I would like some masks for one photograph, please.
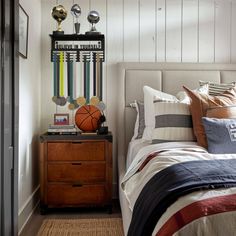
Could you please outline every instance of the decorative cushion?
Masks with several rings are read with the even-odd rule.
[[[236,153],[236,119],[223,119],[211,118],[203,117],[202,120],[204,125],[207,138],[208,146],[208,152],[211,153],[219,154],[230,153]]]
[[[190,102],[190,97],[188,95],[185,91],[181,91],[177,93],[176,98],[180,101],[178,102],[183,103],[190,104],[191,100]],[[208,84],[206,84],[200,87],[201,88],[194,89],[194,91],[205,94],[208,94],[209,89],[207,88],[209,88]]]
[[[219,95],[225,92],[225,91],[230,89],[234,87],[236,84],[235,82],[225,84],[223,83],[215,83],[203,81],[200,80],[199,82],[200,86],[203,86],[207,84],[209,85],[209,95],[210,95],[214,96]]]
[[[137,139],[138,139],[142,138],[145,127],[145,123],[144,110],[144,103],[142,102],[137,101],[136,103],[137,105],[137,109],[139,114],[138,125],[138,132],[136,138]]]
[[[207,146],[207,142],[204,129],[202,122],[202,117],[206,116],[207,109],[211,108],[212,107],[219,107],[231,105],[236,105],[236,88],[231,89],[226,91],[222,94],[217,96],[213,96],[205,94],[202,94],[191,90],[184,86],[183,87],[191,99],[190,110],[190,111],[192,115],[194,133],[197,139],[198,144],[206,148]]]
[[[236,118],[236,106],[225,106],[221,107],[214,107],[207,109],[207,111],[206,116],[210,118]]]
[[[165,102],[159,101],[161,102],[154,102],[155,118],[155,127],[152,132],[152,143],[157,143],[175,141],[196,141],[193,131],[192,120],[188,104],[172,102]]]
[[[174,96],[152,88],[148,86],[144,86],[143,88],[144,94],[144,103],[145,111],[144,109],[145,119],[145,127],[143,135],[143,139],[150,140],[152,140],[152,130],[153,130],[155,126],[154,107],[154,101],[167,101],[178,102],[178,99]]]
[[[137,112],[136,120],[135,124],[134,133],[132,140],[139,139],[141,139],[142,138],[145,126],[144,109],[144,103],[139,101],[135,101],[135,102],[131,104],[130,103],[131,107],[135,107]]]

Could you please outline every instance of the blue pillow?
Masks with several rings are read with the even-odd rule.
[[[220,119],[203,117],[202,119],[205,130],[206,136],[207,136],[208,148],[208,152],[210,153],[219,154],[232,153],[236,153],[236,119]]]

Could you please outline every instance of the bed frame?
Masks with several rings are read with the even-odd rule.
[[[143,101],[143,86],[147,85],[159,90],[175,95],[182,90],[182,86],[185,85],[192,89],[199,87],[199,80],[215,82],[228,83],[236,80],[236,64],[218,64],[196,63],[142,63],[129,62],[125,63],[118,63],[118,94],[119,98],[118,111],[118,137],[118,162],[119,184],[125,173],[126,167],[125,168],[127,150],[128,144],[133,134],[136,113],[135,109],[131,108],[129,104],[136,100]],[[124,232],[127,233],[131,218],[131,212],[128,207],[128,204],[124,195],[124,194],[119,185],[119,196],[123,220]]]

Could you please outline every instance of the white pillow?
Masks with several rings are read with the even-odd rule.
[[[143,139],[150,140],[152,140],[152,136],[153,130],[155,127],[155,120],[154,103],[152,102],[157,101],[176,102],[190,104],[190,99],[187,94],[183,91],[179,92],[176,96],[162,92],[163,91],[156,90],[148,86],[144,86],[143,88],[144,96],[144,105],[145,123],[145,127],[143,135]],[[204,94],[208,94],[208,88],[209,88],[208,84],[205,84],[205,85],[195,90],[197,91]]]
[[[177,93],[176,98],[178,99],[180,103],[183,103],[190,104],[190,102],[191,102],[189,97],[185,91],[181,91]],[[202,94],[208,94],[209,90],[209,85],[207,84],[205,84],[199,88],[194,90],[194,91],[198,92]]]
[[[143,135],[143,139],[150,140],[152,140],[152,131],[155,127],[155,120],[154,103],[153,103],[155,100],[164,101],[179,102],[179,100],[174,96],[152,88],[148,86],[144,86],[143,88],[144,96],[144,105],[145,123],[145,127]]]
[[[169,102],[162,101],[154,103],[155,111],[155,127],[152,131],[152,143],[172,142],[179,141],[196,141],[193,131],[192,118],[189,109],[189,104],[177,102]]]

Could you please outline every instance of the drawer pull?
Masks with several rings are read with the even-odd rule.
[[[72,184],[72,187],[82,187],[82,184],[80,183],[75,183],[77,184]]]
[[[82,165],[82,163],[70,163],[73,165]]]
[[[73,145],[78,144],[82,144],[82,142],[72,142]]]

